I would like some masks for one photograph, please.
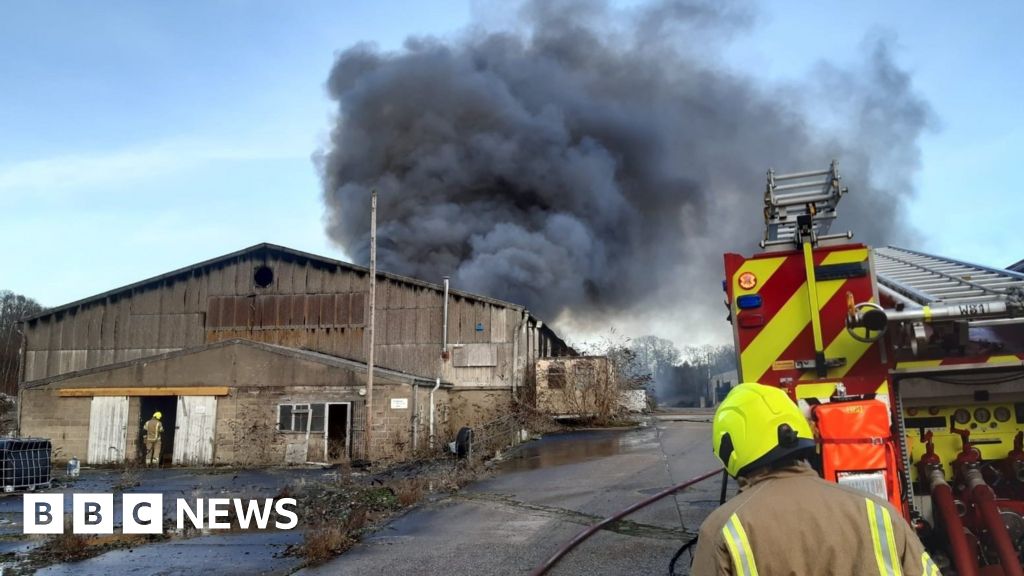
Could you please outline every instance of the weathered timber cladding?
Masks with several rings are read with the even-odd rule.
[[[26,354],[24,378],[27,382],[235,338],[287,346],[365,362],[368,330],[368,275],[365,269],[277,247],[262,245],[64,307],[26,322]],[[547,330],[523,327],[524,311],[517,306],[453,291],[449,301],[448,336],[449,360],[441,359],[444,294],[439,286],[382,274],[378,286],[376,320],[376,361],[379,366],[431,379],[438,377],[456,386],[508,388],[527,384],[534,358],[564,352],[564,344]],[[269,268],[273,278],[263,287],[256,285],[255,271],[263,267]],[[460,366],[453,362],[455,357],[469,359]]]

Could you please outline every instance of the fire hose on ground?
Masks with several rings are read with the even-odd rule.
[[[682,483],[666,489],[611,516],[577,534],[574,538],[558,550],[541,565],[531,572],[530,576],[543,576],[574,548],[602,529],[643,508],[655,502],[714,476],[723,473],[723,468],[718,468]]]

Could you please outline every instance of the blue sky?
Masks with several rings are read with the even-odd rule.
[[[346,256],[326,239],[319,182],[310,156],[327,140],[332,111],[323,86],[336,51],[369,40],[385,48],[398,48],[407,35],[454,35],[470,21],[495,18],[489,5],[452,0],[428,2],[257,2],[196,0],[180,2],[39,2],[7,4],[0,25],[0,240],[7,249],[0,285],[50,305],[61,304],[264,241],[340,258]],[[1024,236],[1018,230],[1023,203],[1016,188],[1024,137],[1024,40],[1016,29],[1024,10],[1019,3],[988,4],[985,9],[937,2],[819,2],[772,0],[758,3],[755,27],[735,38],[723,64],[779,84],[808,78],[822,60],[843,65],[859,61],[865,35],[881,33],[894,39],[896,63],[910,71],[916,89],[933,107],[938,127],[921,140],[923,158],[911,220],[922,234],[919,249],[999,267],[1024,258]],[[758,209],[758,191],[752,191],[752,209]]]

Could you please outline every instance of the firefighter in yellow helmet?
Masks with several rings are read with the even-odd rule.
[[[143,433],[146,450],[145,462],[146,466],[156,465],[160,466],[160,458],[162,443],[163,426],[161,421],[162,415],[161,411],[156,411],[150,419],[143,425]]]
[[[860,491],[822,480],[806,461],[816,450],[812,429],[795,403],[779,388],[745,382],[731,391],[715,413],[712,428],[714,453],[740,485],[740,493],[713,512],[702,524],[691,573],[696,576],[721,575],[757,576],[800,575],[865,576],[942,576],[912,528],[887,501]]]

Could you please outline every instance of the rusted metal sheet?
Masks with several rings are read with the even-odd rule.
[[[351,294],[337,294],[335,297],[335,320],[338,325],[346,325],[350,323],[350,308]]]
[[[206,326],[207,329],[214,329],[222,327],[221,314],[220,297],[213,296],[209,298],[207,303]]]
[[[124,461],[127,435],[128,401],[128,396],[93,397],[90,406],[90,414],[87,463],[92,465],[118,463]]]
[[[216,396],[179,396],[177,402],[176,423],[172,462],[177,465],[199,466],[212,464],[217,403]]]
[[[336,300],[334,295],[326,294],[319,296],[320,310],[319,326],[332,326],[336,325]]]
[[[366,318],[366,297],[368,292],[351,293],[350,316],[350,320],[349,324],[354,325],[361,325],[365,324]]]

